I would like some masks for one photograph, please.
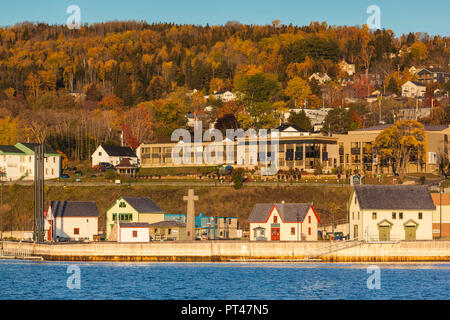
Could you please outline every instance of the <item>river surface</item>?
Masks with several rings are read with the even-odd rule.
[[[450,299],[450,263],[405,264],[401,263],[393,264],[295,263],[127,263],[39,262],[13,260],[0,260],[0,300],[21,299],[125,299],[178,300],[193,299],[220,300],[261,299],[265,300],[354,299]]]

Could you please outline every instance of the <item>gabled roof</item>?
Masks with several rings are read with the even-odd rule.
[[[136,168],[136,166],[135,166],[131,163],[130,158],[124,158],[119,162],[120,163],[116,165],[116,168]]]
[[[99,217],[97,206],[95,202],[90,202],[68,201],[51,201],[50,206],[52,213],[53,217]]]
[[[150,224],[145,222],[119,222],[120,229],[121,228],[128,228],[126,227],[133,228],[141,228],[150,227]]]
[[[151,224],[150,227],[155,228],[160,227],[186,227],[186,223],[178,221],[173,220],[170,220],[166,221],[162,221]]]
[[[435,210],[435,206],[427,186],[412,186],[390,185],[359,185],[355,187],[355,191],[358,202],[361,209],[382,210]]]
[[[123,201],[124,200],[130,205],[137,211],[140,213],[165,213],[165,211],[156,204],[151,198],[145,197],[140,198],[136,197],[122,197]]]
[[[25,153],[16,147],[15,146],[7,145],[0,145],[0,154],[14,154],[25,155]]]
[[[310,203],[259,203],[254,206],[252,211],[248,219],[248,222],[265,222],[272,210],[273,206],[275,206],[283,222],[297,222],[297,212],[298,214],[298,221],[302,222],[307,214],[312,204]]]
[[[110,146],[105,145],[101,145],[101,146],[109,156],[127,157],[131,157],[136,158],[136,154],[135,153],[130,147]]]
[[[276,128],[276,129],[280,131],[281,132],[282,132],[289,128],[290,127],[291,127],[297,131],[300,132],[309,132],[295,125],[289,124],[283,124]]]
[[[30,143],[20,142],[15,145],[17,148],[25,152],[27,152],[27,151],[32,154],[34,154],[35,150],[35,147],[41,145],[38,143]],[[60,154],[54,150],[54,149],[49,146],[45,144],[44,147],[44,154],[50,154],[60,156]],[[26,149],[28,150],[24,150],[24,148]]]

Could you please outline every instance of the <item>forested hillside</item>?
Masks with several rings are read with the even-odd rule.
[[[202,114],[207,104],[214,108],[206,117],[209,122],[217,119],[220,127],[269,127],[278,123],[282,113],[295,105],[318,107],[326,100],[327,106],[336,107],[342,106],[340,79],[347,77],[339,67],[339,62],[343,60],[356,65],[356,73],[377,72],[384,74],[386,87],[393,92],[398,91],[402,81],[414,78],[408,72],[408,67],[432,65],[448,68],[450,39],[438,36],[431,37],[426,34],[395,35],[389,30],[371,31],[366,27],[329,26],[325,23],[312,23],[308,26],[300,27],[282,25],[277,22],[266,26],[250,26],[232,22],[222,26],[205,26],[158,24],[131,21],[103,23],[84,26],[79,30],[70,30],[64,26],[26,23],[0,28],[0,144],[12,144],[18,141],[44,141],[76,160],[87,159],[99,143],[119,144],[119,132],[123,132],[127,143],[133,147],[144,141],[166,140],[174,128],[186,126],[186,113]],[[223,90],[244,93],[243,98],[229,103],[204,99],[204,95]],[[372,121],[363,108],[354,108],[350,116],[356,127],[366,126]],[[315,72],[327,73],[333,80],[324,87],[307,78]],[[354,88],[363,98],[366,94],[365,83],[356,76]],[[440,89],[448,90],[448,83]]]

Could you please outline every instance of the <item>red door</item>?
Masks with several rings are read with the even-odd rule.
[[[274,241],[280,240],[280,228],[271,228],[271,240]]]

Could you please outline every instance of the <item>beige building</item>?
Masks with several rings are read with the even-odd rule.
[[[278,168],[282,170],[297,169],[312,172],[320,166],[324,173],[331,172],[333,168],[341,167],[345,170],[356,170],[360,172],[377,173],[392,173],[391,167],[386,163],[378,160],[376,156],[372,156],[370,147],[382,130],[387,128],[393,124],[387,124],[351,131],[346,134],[335,134],[328,136],[321,134],[312,134],[294,126],[288,125],[283,125],[279,127],[278,141],[279,145],[278,154]],[[221,144],[217,150],[214,143],[192,144],[192,151],[190,155],[190,163],[174,163],[171,155],[175,148],[182,149],[183,143],[147,144],[141,144],[137,150],[142,168],[160,167],[202,166],[224,164],[251,169],[262,167],[261,161],[265,154],[257,139],[243,138],[232,142],[228,140],[234,151],[233,161],[226,161],[226,143]],[[438,160],[440,156],[448,157],[448,137],[450,133],[450,127],[445,125],[424,125],[428,143],[425,162],[411,157],[407,170],[408,173],[438,173]],[[203,156],[206,149],[216,150],[222,157],[222,162],[205,163]],[[272,156],[270,146],[266,148],[268,158]],[[200,161],[195,162],[195,153]],[[214,156],[215,152],[210,153]]]
[[[142,222],[151,224],[156,222],[165,221],[165,211],[158,206],[152,199],[148,198],[126,197],[121,197],[113,203],[106,211],[106,238],[108,239],[114,226],[117,221],[117,216],[119,216],[119,222]]]
[[[361,172],[393,173],[391,167],[371,155],[371,145],[382,131],[393,124],[386,124],[352,131],[347,134],[336,134],[332,136],[338,139],[337,149],[332,148],[329,157],[338,159],[337,164],[345,169],[357,170]],[[424,162],[413,158],[411,159],[407,168],[407,173],[438,173],[439,167],[438,161],[440,154],[448,158],[448,137],[450,133],[450,127],[445,125],[425,125],[425,131],[427,136],[428,142],[426,158]]]
[[[432,240],[432,222],[434,211],[436,209],[427,186],[403,186],[381,185],[359,185],[354,188],[349,207],[349,218],[350,240],[379,241],[418,240]]]
[[[434,203],[436,207],[436,211],[433,214],[433,230],[432,230],[434,238],[440,238],[440,231],[442,227],[442,238],[450,238],[450,194],[446,193],[438,194],[440,193],[433,193],[431,195]],[[442,209],[442,215],[441,212],[441,207]]]
[[[274,204],[266,203],[261,203],[255,205],[248,219],[250,227],[250,240],[267,241],[300,241],[304,240],[313,241],[318,240],[318,224],[320,221],[311,203],[278,203]]]
[[[150,235],[153,241],[157,240],[166,241],[171,241],[186,240],[186,223],[179,221],[160,221],[150,225]]]

